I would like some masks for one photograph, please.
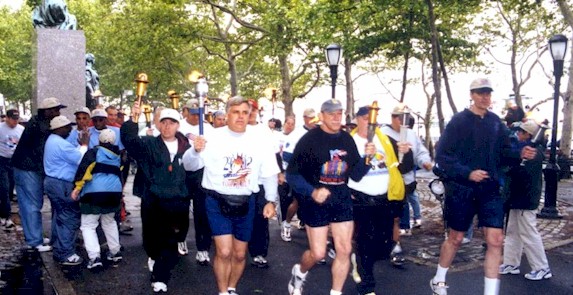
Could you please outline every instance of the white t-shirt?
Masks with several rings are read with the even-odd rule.
[[[192,150],[193,148],[193,142],[196,136],[199,136],[199,125],[193,125],[189,124],[186,120],[182,120],[181,119],[180,124],[178,131],[188,138]],[[205,136],[211,133],[214,129],[209,123],[205,122],[204,121],[203,128],[204,136]],[[192,171],[190,168],[189,164],[185,164],[185,161],[183,165],[186,171]]]
[[[10,128],[4,121],[0,125],[0,156],[6,158],[12,158],[14,152],[21,136],[24,130],[24,127],[18,123],[14,128]]]
[[[214,129],[210,133],[205,135],[206,141],[205,149],[198,154],[193,147],[187,150],[183,157],[184,166],[192,172],[204,167],[204,173],[202,181],[202,187],[222,194],[239,195],[249,195],[259,191],[259,178],[275,177],[280,171],[273,151],[261,142],[260,134],[256,129],[247,127],[245,133],[235,133],[226,126]],[[276,181],[274,193],[266,191],[266,195],[276,195]]]
[[[165,141],[164,139],[164,142],[168,149],[170,157],[171,162],[173,162],[175,156],[178,150],[178,140],[176,139],[172,141]]]
[[[372,168],[368,172],[359,182],[355,182],[350,178],[348,182],[348,187],[355,190],[371,196],[383,195],[388,192],[389,177],[389,173],[385,163],[386,153],[377,136],[374,136],[373,140],[372,140],[376,147],[377,151],[375,157],[372,158],[370,164]],[[359,152],[362,157],[364,157],[364,148],[368,140],[354,133],[353,138],[357,146]]]

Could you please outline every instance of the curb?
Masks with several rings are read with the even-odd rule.
[[[45,252],[41,254],[44,267],[43,271],[45,275],[45,280],[51,282],[51,286],[54,294],[59,295],[77,295],[71,284],[67,278],[65,278],[64,274],[59,267],[54,261],[51,255],[51,252]]]

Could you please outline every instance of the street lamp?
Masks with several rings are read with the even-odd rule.
[[[337,71],[338,65],[342,56],[342,47],[337,44],[331,44],[326,47],[325,53],[328,64],[330,68],[330,72],[332,92],[332,99],[335,99],[335,90],[337,75]]]
[[[563,35],[559,34],[552,37],[549,41],[549,46],[553,61],[554,69],[555,83],[553,100],[554,100],[553,122],[552,131],[550,156],[549,161],[544,170],[545,184],[544,207],[538,215],[539,218],[558,219],[562,218],[556,207],[556,201],[559,173],[560,169],[556,161],[556,142],[558,122],[558,113],[560,82],[563,72],[564,61],[568,39]]]

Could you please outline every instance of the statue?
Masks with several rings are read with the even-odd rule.
[[[77,22],[76,17],[68,12],[67,6],[64,0],[43,0],[43,4],[34,8],[32,15],[33,23],[34,28],[54,28],[62,30],[77,30]]]
[[[97,98],[103,95],[102,94],[99,88],[99,76],[94,67],[95,61],[95,57],[91,52],[86,55],[86,69],[85,73],[86,83],[86,105],[90,110],[94,109],[97,104]]]

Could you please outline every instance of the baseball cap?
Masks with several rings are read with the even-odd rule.
[[[485,78],[479,78],[472,81],[472,83],[470,85],[470,91],[475,90],[489,90],[490,92],[493,91],[492,85],[489,79]]]
[[[175,110],[170,108],[166,108],[162,110],[160,116],[160,121],[162,121],[164,119],[171,119],[177,122],[179,122],[180,118],[180,114]]]
[[[53,130],[70,125],[75,125],[75,123],[73,123],[66,117],[62,115],[61,115],[53,118],[50,122],[50,130]]]
[[[110,129],[103,129],[100,133],[98,137],[100,143],[107,143],[114,144],[116,140],[116,136],[115,132]]]
[[[252,99],[249,99],[247,100],[248,102],[252,107],[253,108],[258,110],[259,109],[258,102],[256,100]]]
[[[91,114],[91,116],[92,118],[101,117],[107,118],[108,116],[106,111],[102,109],[94,109]]]
[[[74,116],[75,115],[79,113],[85,113],[89,115],[91,115],[91,113],[89,109],[90,108],[84,107],[82,107],[78,109],[74,112]]]
[[[19,111],[15,109],[11,109],[6,112],[6,117],[17,120],[18,119],[20,118],[19,113]]]
[[[303,117],[312,118],[316,117],[316,113],[314,109],[312,108],[308,108],[306,109],[305,109],[303,113]]]
[[[528,120],[525,122],[520,122],[520,123],[518,127],[533,136],[536,134],[539,128],[539,125],[532,120]]]
[[[187,108],[191,114],[198,114],[199,112],[199,100],[197,99],[191,99],[186,103],[185,108]]]
[[[326,101],[321,105],[321,112],[330,113],[338,111],[343,109],[342,104],[339,100],[335,99],[330,99]]]
[[[369,108],[368,106],[364,106],[359,108],[356,114],[357,118],[359,116],[363,116],[368,114],[369,112]]]
[[[392,115],[401,115],[406,113],[410,113],[410,110],[407,105],[401,103],[394,107],[392,111]]]
[[[57,98],[53,97],[48,97],[50,98],[46,98],[39,103],[38,109],[49,109],[59,107],[60,109],[62,108],[66,108],[67,106],[61,104]]]

